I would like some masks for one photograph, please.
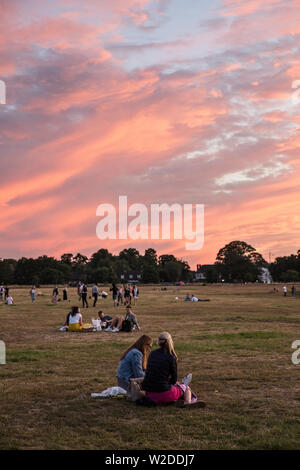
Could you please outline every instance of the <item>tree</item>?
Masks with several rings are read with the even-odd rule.
[[[73,254],[71,253],[66,253],[62,255],[61,256],[61,262],[65,264],[71,265],[72,264]]]
[[[165,277],[166,275],[165,281],[170,282],[176,282],[180,280],[181,274],[181,268],[180,264],[176,261],[171,261],[164,264],[164,271]]]
[[[158,266],[157,251],[152,248],[148,248],[150,249],[145,250],[145,253],[142,259],[142,282],[147,283],[158,283],[160,279],[159,274]]]
[[[288,256],[278,257],[274,260],[276,261],[270,264],[270,270],[272,277],[275,281],[280,281],[286,279],[286,273],[291,270],[300,273],[300,250],[298,250],[297,255],[292,254]]]
[[[22,258],[18,260],[15,267],[14,276],[14,282],[17,284],[31,284],[33,281],[35,275],[37,274],[38,270],[38,265],[37,260],[36,260],[32,258],[28,258],[22,257]]]
[[[300,280],[300,275],[298,271],[294,270],[287,270],[280,275],[280,280],[284,282],[296,282]]]
[[[143,260],[144,263],[149,264],[155,266],[157,266],[158,262],[157,254],[156,250],[152,248],[149,248],[145,250],[145,252]]]
[[[160,280],[159,273],[157,267],[149,263],[150,264],[145,264],[143,267],[142,278],[142,282],[145,283],[158,283]]]
[[[40,280],[42,284],[60,284],[65,282],[65,280],[62,272],[57,269],[56,269],[49,267],[41,271],[39,275]]]
[[[16,267],[17,262],[13,259],[5,259],[0,261],[0,282],[2,282],[10,284],[14,282],[15,267]]]
[[[102,267],[103,266],[108,267],[108,268],[112,266],[113,262],[113,255],[106,249],[100,249],[95,253],[91,256],[90,261],[91,266],[94,268]]]
[[[207,268],[205,272],[205,281],[208,283],[215,283],[219,281],[219,278],[217,269],[213,267],[209,267],[211,268]]]
[[[86,257],[86,256],[79,253],[77,253],[77,255],[73,257],[73,260],[74,264],[79,265],[83,265],[87,263],[88,259],[88,257]]]
[[[134,248],[123,249],[119,254],[119,259],[127,261],[128,264],[130,268],[130,270],[134,271],[139,269],[140,267],[141,258],[140,254],[138,250]]]
[[[250,245],[242,241],[233,241],[221,248],[218,252],[215,265],[219,268],[226,281],[233,282],[243,282],[247,279],[251,278],[256,279],[260,273],[260,267],[268,265],[267,264],[263,257]]]

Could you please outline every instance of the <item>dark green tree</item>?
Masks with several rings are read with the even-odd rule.
[[[249,274],[255,281],[260,273],[260,268],[267,265],[267,264],[263,257],[250,245],[242,241],[232,241],[219,250],[216,260],[216,266],[221,272],[227,282],[242,282],[246,281],[246,276],[249,280]]]

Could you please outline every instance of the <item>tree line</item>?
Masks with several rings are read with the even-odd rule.
[[[89,283],[96,282],[102,283],[121,282],[126,282],[130,280],[130,274],[134,278],[139,275],[139,281],[145,283],[174,282],[181,280],[187,282],[192,280],[193,274],[187,262],[172,255],[162,255],[158,257],[157,252],[152,248],[147,249],[143,256],[136,248],[129,248],[121,251],[118,255],[114,255],[106,249],[100,249],[89,258],[81,253],[74,255],[70,253],[65,253],[58,259],[44,255],[37,258],[6,259],[0,260],[0,282],[11,284],[18,284],[22,285],[59,284],[81,281]]]
[[[37,258],[4,259],[0,260],[0,282],[21,285],[60,284],[80,281],[105,283],[130,281],[130,273],[135,279],[138,275],[141,283],[155,283],[168,282],[173,283],[178,281],[191,282],[194,278],[195,272],[191,270],[189,264],[185,261],[169,254],[158,256],[156,251],[152,248],[147,248],[142,256],[136,248],[128,248],[121,251],[118,255],[114,255],[106,249],[100,249],[89,258],[81,253],[74,255],[70,253],[65,253],[58,259],[44,255]],[[221,282],[254,282],[259,280],[262,267],[268,268],[274,282],[293,282],[300,281],[300,249],[293,255],[277,257],[273,263],[267,263],[261,254],[256,251],[254,247],[242,241],[232,241],[219,250],[214,264],[205,267],[206,283]]]

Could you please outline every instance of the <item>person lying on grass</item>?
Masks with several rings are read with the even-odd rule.
[[[109,327],[105,329],[105,331],[112,332],[117,332],[121,331],[126,332],[131,332],[135,327],[137,330],[141,330],[137,322],[136,315],[133,313],[130,305],[126,305],[126,311],[125,320],[123,317],[119,316],[115,318],[114,318]]]
[[[146,392],[146,398],[151,400],[156,404],[165,404],[173,402],[177,402],[182,397],[184,402],[180,401],[180,405],[186,406],[198,403],[198,406],[202,407],[206,406],[204,402],[197,402],[197,398],[188,385],[192,377],[191,374],[184,378],[182,384],[177,383],[177,357],[171,335],[167,332],[164,332],[159,335],[158,342],[159,348],[151,352],[149,356],[145,376],[140,388]]]
[[[152,346],[153,342],[152,338],[146,335],[142,335],[136,342],[125,351],[121,357],[117,371],[116,375],[117,379],[118,386],[122,388],[127,391],[129,386],[130,379],[135,378],[143,378],[145,374],[145,370],[147,365],[147,360],[149,352]]]

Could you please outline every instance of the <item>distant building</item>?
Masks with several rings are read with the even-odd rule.
[[[137,283],[141,281],[142,276],[140,272],[134,271],[124,271],[120,272],[117,272],[117,275],[121,282],[128,283],[126,282],[133,283]]]
[[[205,282],[207,277],[207,271],[212,269],[217,270],[216,265],[214,264],[204,264],[206,265],[197,264],[197,269],[195,275],[195,281],[198,282]],[[218,273],[218,278],[221,279],[221,277],[222,277],[220,273]]]

